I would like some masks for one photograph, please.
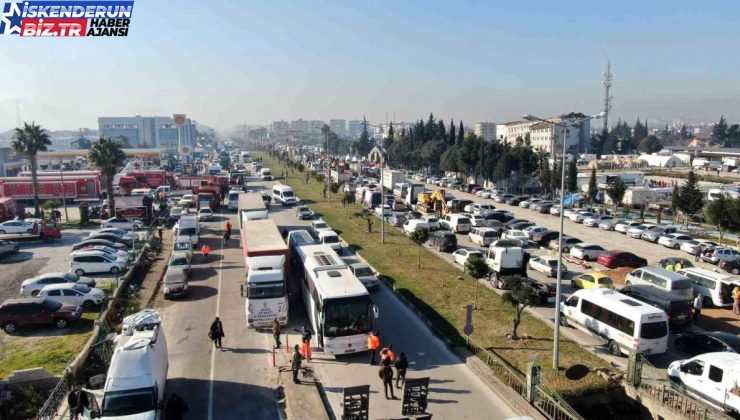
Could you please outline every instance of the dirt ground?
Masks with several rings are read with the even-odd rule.
[[[3,278],[0,282],[0,302],[19,296],[20,287],[22,282],[27,279],[37,275],[42,268],[47,264],[49,258],[14,258],[0,264],[0,278]]]

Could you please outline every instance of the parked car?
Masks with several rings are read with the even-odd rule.
[[[124,229],[118,228],[105,228],[90,232],[90,235],[97,234],[106,233],[110,233],[118,235],[121,239],[130,240],[134,240],[134,234],[130,231]],[[136,237],[138,238],[138,233]]]
[[[45,298],[51,301],[78,306],[80,305],[86,308],[90,308],[96,305],[100,305],[105,301],[106,297],[105,293],[101,289],[93,288],[77,283],[58,283],[44,286],[42,290],[38,293],[37,297],[41,298]]]
[[[523,229],[524,233],[526,234],[529,239],[532,239],[534,235],[549,230],[545,227],[541,226],[530,226],[528,227]]]
[[[420,212],[416,211],[409,211],[404,214],[406,220],[419,219],[423,216],[422,215]]]
[[[523,230],[529,227],[535,226],[535,223],[527,221],[523,221],[523,222],[514,223],[514,224],[509,224],[508,229],[520,230]]]
[[[505,194],[498,195],[495,199],[496,202],[503,203],[508,203],[510,199],[514,198],[514,195],[505,193]]]
[[[662,236],[658,239],[657,243],[669,248],[672,248],[678,250],[683,243],[690,241],[694,238],[686,234],[680,233],[672,233],[667,235]]]
[[[587,272],[574,277],[571,281],[571,286],[575,288],[587,289],[596,288],[614,289],[615,287],[611,278],[605,274],[600,272]]]
[[[380,282],[377,274],[371,267],[366,264],[362,263],[354,263],[348,265],[353,274],[359,279],[366,289],[370,290],[374,290],[380,288]]]
[[[677,334],[674,343],[676,349],[690,356],[695,356],[700,354],[716,352],[726,352],[737,353],[740,349],[740,341],[736,335],[724,332],[689,332]]]
[[[436,249],[441,252],[454,252],[457,248],[457,239],[455,234],[450,232],[442,231],[435,231],[437,232],[432,232],[429,236],[428,242],[429,246]]]
[[[433,231],[436,230],[440,229],[439,219],[434,216],[430,216],[426,215],[428,216],[424,216],[420,219],[427,223],[428,227],[428,229]]]
[[[100,239],[106,240],[111,242],[114,244],[122,244],[126,248],[131,248],[133,245],[133,241],[129,239],[124,239],[114,233],[96,233],[92,234],[86,238],[86,241]]]
[[[296,215],[299,220],[309,219],[313,218],[315,213],[307,206],[297,206],[295,211]]]
[[[192,270],[191,261],[192,256],[184,251],[176,251],[171,254],[168,264],[168,268],[179,268],[183,269],[185,273],[189,276]]]
[[[323,220],[316,220],[311,223],[311,232],[314,237],[318,237],[320,231],[328,230],[332,230],[331,229]]]
[[[395,213],[388,217],[388,223],[391,225],[395,227],[402,227],[404,223],[405,223],[407,219],[406,218],[403,214],[399,213]]]
[[[701,252],[708,247],[713,248],[719,246],[716,242],[705,239],[692,239],[691,241],[687,241],[681,244],[680,249],[692,255],[696,255]]]
[[[24,220],[9,220],[4,222],[0,223],[0,234],[9,234],[32,233],[33,231],[34,225],[35,224]]]
[[[522,201],[517,205],[522,208],[527,209],[529,208],[531,204],[535,204],[544,201],[538,198],[531,198]]]
[[[173,267],[169,266],[164,276],[163,283],[163,288],[162,288],[165,299],[171,299],[175,297],[180,297],[189,295],[190,291],[188,281],[188,275],[183,267]]]
[[[534,234],[531,239],[531,240],[535,242],[540,246],[547,247],[552,240],[556,240],[559,236],[559,232],[557,231],[548,230],[540,233]]]
[[[628,229],[627,230],[627,235],[633,238],[639,239],[644,231],[650,228],[651,228],[655,227],[655,225],[645,224],[639,224],[637,225],[632,227]]]
[[[618,250],[604,252],[598,256],[597,262],[602,265],[608,268],[626,267],[639,268],[643,267],[647,265],[647,260],[632,253]]]
[[[583,223],[586,219],[591,218],[596,216],[596,214],[589,212],[579,212],[581,213],[576,213],[571,215],[569,218],[572,221],[576,223]]]
[[[184,208],[188,208],[193,206],[194,202],[193,203],[194,197],[192,194],[184,194],[180,199],[178,203],[179,206]]]
[[[100,227],[105,228],[114,227],[123,229],[136,231],[144,228],[144,225],[142,221],[123,217],[116,217],[105,220]]]
[[[534,270],[545,274],[551,277],[557,277],[558,260],[556,257],[548,256],[534,256],[530,259],[528,264],[530,268]],[[564,263],[561,266],[561,271],[563,275],[569,271]]]
[[[478,258],[483,259],[484,255],[482,251],[470,249],[461,248],[452,253],[453,261],[456,263],[464,266],[469,259],[474,258]]]
[[[724,247],[718,247],[703,253],[701,257],[701,261],[717,264],[721,261],[728,261],[740,259],[740,252],[736,251],[736,250]]]
[[[522,247],[526,246],[529,242],[529,238],[527,236],[523,231],[515,229],[505,231],[501,236],[501,239],[506,239],[514,241],[518,243]]]
[[[622,234],[627,234],[629,229],[636,227],[641,225],[641,223],[636,221],[628,221],[624,220],[626,221],[621,221],[616,224],[615,225],[614,230],[617,232],[624,233]]]
[[[659,238],[664,235],[672,234],[677,232],[677,228],[673,227],[663,226],[656,226],[655,228],[646,230],[641,234],[641,239],[649,241],[654,243],[658,242]]]
[[[694,267],[694,264],[689,260],[685,258],[677,257],[669,257],[660,260],[658,264],[661,268],[665,268],[670,265],[674,267],[674,269],[679,262],[681,268],[687,268]]]
[[[474,227],[468,235],[471,242],[478,245],[485,247],[489,246],[493,242],[498,239],[499,235],[497,230],[489,227]]]
[[[611,218],[613,219],[605,220],[603,221],[598,224],[598,227],[603,230],[610,231],[614,231],[617,224],[623,222],[622,220],[615,219]]]
[[[526,277],[522,279],[522,284],[530,288],[538,298],[537,301],[540,304],[545,304],[554,302],[556,289],[551,285],[542,283],[530,278]],[[510,277],[498,277],[493,283],[494,287],[505,290],[513,288],[513,284],[509,281]]]
[[[599,216],[596,216],[588,218],[586,218],[583,222],[584,225],[590,227],[598,227],[599,224],[605,221],[608,221],[613,220],[613,217],[609,215],[603,215]]]
[[[70,271],[80,276],[90,273],[107,273],[116,274],[126,269],[127,265],[126,261],[118,259],[100,251],[80,251],[71,255],[70,262]]]
[[[403,225],[402,229],[406,235],[410,235],[418,228],[420,228],[428,231],[430,230],[429,225],[425,220],[421,219],[413,219],[411,220],[407,220]]]
[[[213,212],[210,208],[206,207],[202,207],[198,212],[197,216],[199,221],[212,221],[213,219]]]
[[[684,391],[717,408],[729,413],[740,413],[740,397],[736,394],[738,385],[740,381],[740,354],[725,352],[712,352],[698,355],[688,360],[678,360],[671,363],[666,371],[670,381]]]
[[[18,243],[4,240],[0,240],[0,255],[6,254],[9,253],[15,253],[19,252],[19,247]]]
[[[469,219],[470,219],[472,227],[476,227],[485,226],[485,225],[487,221],[484,216],[483,216],[479,214],[475,215],[467,213],[462,213]]]
[[[45,286],[53,284],[67,284],[67,283],[84,285],[88,287],[95,287],[96,283],[94,279],[87,277],[81,277],[73,273],[53,272],[38,275],[34,277],[24,280],[21,285],[20,292],[21,295],[25,295],[36,296]]]
[[[606,249],[599,245],[594,243],[576,243],[571,247],[570,252],[571,256],[585,261],[589,261],[596,260],[600,254],[606,251]]]
[[[534,210],[542,214],[550,214],[551,209],[554,205],[551,203],[539,203],[534,209]]]
[[[76,251],[80,250],[94,246],[104,246],[112,248],[124,250],[128,248],[125,244],[117,242],[115,243],[111,241],[104,239],[86,239],[77,243],[72,246],[72,250]]]
[[[549,213],[549,214],[558,216],[560,215],[561,207],[560,205],[554,205],[550,208]]]
[[[61,329],[66,328],[70,323],[79,319],[82,313],[82,309],[79,305],[65,304],[42,298],[18,298],[7,300],[0,305],[0,327],[8,334],[13,334],[17,332],[19,327],[36,324],[51,324]]]
[[[573,237],[568,236],[564,236],[562,240],[563,252],[565,253],[569,253],[571,248],[575,245],[582,242],[580,239]],[[560,240],[551,240],[548,245],[552,250],[558,251],[560,243]]]
[[[736,275],[740,274],[740,258],[735,260],[722,260],[717,264],[721,269],[732,274]]]

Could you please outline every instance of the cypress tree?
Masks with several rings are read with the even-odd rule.
[[[464,129],[462,120],[460,120],[458,136],[457,141],[460,142],[464,139]]]

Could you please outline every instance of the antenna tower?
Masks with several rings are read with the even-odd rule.
[[[610,89],[612,85],[612,81],[613,75],[610,69],[610,61],[607,61],[607,66],[606,70],[603,74],[603,79],[602,84],[604,87],[604,108],[603,110],[605,114],[603,120],[603,132],[606,133],[608,132],[608,119],[612,106],[612,98],[610,95]]]

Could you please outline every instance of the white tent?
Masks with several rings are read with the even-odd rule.
[[[671,167],[682,166],[683,162],[678,157],[652,154],[644,154],[639,156],[638,161],[643,162],[650,167]]]

